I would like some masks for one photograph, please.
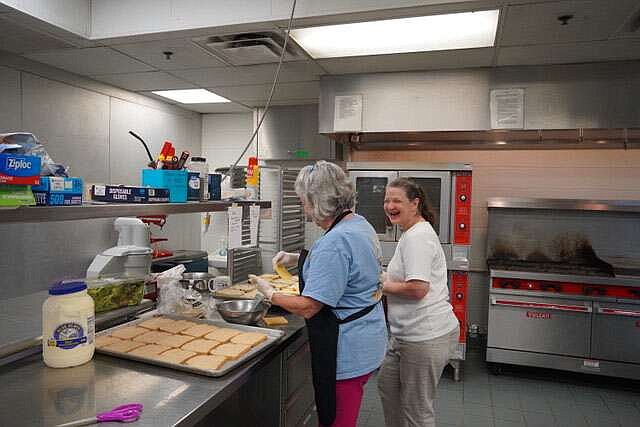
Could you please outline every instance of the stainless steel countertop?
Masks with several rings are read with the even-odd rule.
[[[283,350],[287,343],[304,328],[304,319],[288,314],[289,324],[279,328],[286,332],[280,344],[266,351],[224,377],[212,378],[173,370],[98,354],[87,364],[73,368],[55,369],[46,367],[39,354],[0,368],[0,426],[49,426],[89,417],[125,403],[140,402],[145,406],[140,419],[135,423],[135,427],[192,426],[214,409],[241,386],[271,356]],[[119,426],[121,423],[101,423],[105,426]]]

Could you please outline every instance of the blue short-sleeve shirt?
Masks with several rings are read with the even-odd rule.
[[[345,307],[350,309],[333,309],[336,316],[342,319],[359,310],[375,303],[374,294],[378,287],[380,268],[380,247],[374,228],[361,216],[355,215],[351,218],[342,220],[329,232],[315,242],[305,262],[303,272],[305,283],[305,288],[302,294],[331,307]],[[359,319],[340,325],[337,358],[337,380],[352,378],[366,374],[378,368],[382,362],[386,350],[387,332],[382,305],[378,304],[371,312]]]

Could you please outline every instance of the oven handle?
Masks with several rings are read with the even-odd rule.
[[[640,311],[636,311],[617,309],[602,307],[597,304],[596,309],[598,314],[612,315],[630,317],[640,317]]]
[[[493,305],[508,306],[526,308],[542,309],[551,310],[571,312],[579,312],[588,313],[592,312],[592,308],[590,306],[578,305],[571,305],[547,303],[529,302],[499,299],[492,297],[491,302]]]

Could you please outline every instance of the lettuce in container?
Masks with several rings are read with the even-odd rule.
[[[134,306],[140,304],[144,294],[144,278],[115,277],[117,278],[110,278],[92,279],[86,281],[88,287],[87,292],[93,298],[95,305],[95,312],[98,313],[128,306]]]

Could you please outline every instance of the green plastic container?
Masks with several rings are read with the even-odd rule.
[[[144,278],[104,278],[102,279],[94,279],[86,281],[88,287],[87,292],[94,300],[96,313],[104,312],[128,306],[134,306],[140,304],[144,294]]]

